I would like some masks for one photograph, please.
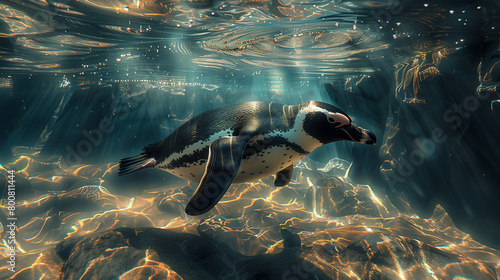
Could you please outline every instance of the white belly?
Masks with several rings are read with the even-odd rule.
[[[306,156],[305,154],[301,154],[296,152],[291,149],[284,146],[280,146],[264,150],[260,153],[243,160],[239,170],[232,183],[238,183],[254,181],[268,176],[273,175]],[[199,161],[196,163],[188,166],[174,169],[165,169],[174,175],[184,179],[196,182],[200,181],[205,171],[206,161],[203,163]]]
[[[273,175],[306,156],[307,155],[298,153],[291,149],[284,146],[275,147],[265,150],[258,154],[252,156],[247,159],[243,160],[240,168],[233,182],[237,183],[244,182],[254,181],[268,176]]]

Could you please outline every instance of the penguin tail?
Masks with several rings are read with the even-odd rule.
[[[119,163],[119,169],[118,176],[120,176],[134,172],[140,170],[154,167],[156,163],[156,160],[145,155],[146,154],[142,154],[140,155],[121,159]]]

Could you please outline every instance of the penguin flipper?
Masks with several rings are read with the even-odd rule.
[[[154,158],[150,158],[145,155],[146,154],[142,154],[134,157],[124,158],[119,162],[119,169],[118,176],[120,176],[134,172],[142,169],[154,167],[155,163],[156,165],[156,161]]]
[[[275,178],[274,185],[277,187],[282,187],[286,185],[291,181],[293,173],[293,164],[290,165],[284,169],[275,174]]]
[[[190,215],[199,215],[205,213],[214,207],[218,203],[230,186],[239,169],[245,148],[248,142],[253,135],[249,133],[245,133],[238,136],[228,137],[222,137],[212,143],[209,149],[209,156],[205,171],[197,189],[185,208],[186,213]]]

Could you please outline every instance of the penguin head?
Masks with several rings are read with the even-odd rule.
[[[343,140],[357,142],[363,144],[376,144],[376,136],[371,132],[354,124],[348,115],[338,108],[326,103],[315,101],[309,103],[305,116],[303,128],[305,132],[319,141],[324,144]]]

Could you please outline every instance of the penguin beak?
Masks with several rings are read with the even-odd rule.
[[[345,128],[339,128],[341,129],[350,137],[344,140],[349,140],[363,144],[371,145],[375,145],[376,143],[376,138],[375,134],[370,131],[360,127],[353,123],[351,123],[351,125]]]

